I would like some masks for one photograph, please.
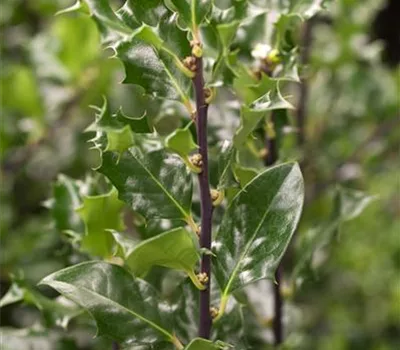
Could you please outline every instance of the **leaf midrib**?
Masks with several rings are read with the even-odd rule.
[[[187,212],[185,210],[166,189],[158,180],[152,173],[145,165],[145,164],[141,162],[139,158],[132,153],[131,152],[132,155],[144,170],[149,174],[152,179],[162,190],[167,196],[170,200],[179,210],[183,215],[185,219],[191,215]]]
[[[249,249],[262,225],[268,214],[271,207],[271,205],[269,205],[266,210],[255,231],[251,238],[247,244],[236,265],[232,272],[231,277],[230,277],[226,286],[223,293],[223,297],[228,297],[226,296],[230,295],[229,290],[236,276],[240,266],[241,262],[247,254]],[[275,200],[276,196],[280,191],[282,187],[286,181],[288,176],[292,171],[292,169],[291,169],[286,176],[284,180],[281,184],[273,197],[272,201],[270,203],[272,204]]]
[[[100,299],[104,299],[106,301],[118,306],[119,307],[124,310],[148,324],[153,328],[155,329],[167,337],[170,342],[174,337],[174,336],[166,330],[160,327],[159,325],[129,309],[123,305],[111,299],[109,299],[102,295],[94,291],[82,286],[76,286],[70,283],[59,281],[54,281],[52,282],[50,281],[46,283],[48,283],[54,285],[63,285],[72,286],[77,289],[81,289],[88,292],[88,293],[92,294]],[[86,307],[84,307],[87,311],[91,313],[89,309]]]

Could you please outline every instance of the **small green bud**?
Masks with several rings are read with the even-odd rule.
[[[221,204],[224,198],[224,192],[223,190],[219,191],[214,189],[211,189],[210,192],[210,194],[212,201],[213,206],[217,206]]]
[[[192,55],[198,58],[202,57],[203,55],[203,50],[201,46],[200,45],[196,45],[192,47]]]
[[[210,307],[210,314],[212,319],[216,319],[214,318],[218,317],[219,313],[219,309],[216,307]]]
[[[199,273],[196,275],[198,280],[202,285],[206,285],[208,283],[209,279],[207,273],[203,272],[201,273]]]
[[[209,104],[214,100],[216,94],[216,90],[213,86],[212,88],[206,87],[204,90],[205,97],[205,101],[208,105]]]
[[[276,49],[272,49],[268,54],[266,59],[273,64],[277,64],[281,62],[281,57],[278,50]]]

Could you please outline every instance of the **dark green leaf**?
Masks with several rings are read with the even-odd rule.
[[[274,278],[275,269],[284,253],[299,220],[302,208],[304,192],[302,175],[297,164],[284,164],[267,170],[257,176],[249,183],[243,189],[231,202],[222,220],[213,249],[217,256],[215,260],[216,277],[222,291],[222,307],[231,293],[247,284],[263,278]]]
[[[180,219],[187,220],[190,216],[192,189],[192,178],[190,173],[184,164],[177,156],[169,154],[163,150],[150,151],[146,154],[137,147],[133,147],[123,154],[117,163],[118,157],[115,153],[107,152],[103,153],[102,164],[98,171],[107,176],[117,189],[119,193],[119,198],[127,203],[136,211],[142,215],[147,219],[157,218]]]
[[[96,321],[98,329],[98,336],[105,335],[122,343],[150,345],[177,341],[173,334],[172,325],[170,321],[170,310],[166,305],[161,306],[156,291],[148,284],[142,280],[133,278],[129,273],[119,266],[100,262],[85,262],[56,272],[42,280],[41,283],[50,286],[68,298],[85,308]]]

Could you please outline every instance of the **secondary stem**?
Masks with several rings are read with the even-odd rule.
[[[205,101],[203,69],[203,61],[201,57],[196,59],[196,74],[193,80],[194,90],[195,88],[197,114],[196,117],[197,141],[199,145],[199,152],[202,157],[202,172],[198,175],[200,191],[201,211],[201,221],[200,246],[203,248],[211,249],[212,223],[212,203],[210,195],[209,177],[208,170],[208,156],[207,133],[207,117],[208,105]],[[211,268],[211,256],[203,253],[201,261],[201,272],[206,273],[209,279],[207,288],[200,292],[200,309],[199,332],[199,336],[209,340],[212,322],[210,312],[210,292]]]
[[[281,282],[283,271],[282,263],[280,264],[276,272],[275,277],[276,282],[273,286],[274,304],[274,312],[273,327],[274,341],[275,345],[280,345],[283,341],[283,302],[281,290]],[[268,131],[265,134],[265,146],[267,150],[267,154],[264,159],[264,163],[266,167],[273,165],[278,159],[278,147],[276,137],[276,135],[268,135]],[[275,114],[272,110],[271,119],[272,123],[275,123]]]
[[[275,345],[280,345],[283,341],[283,301],[281,291],[281,284],[280,286],[283,269],[280,264],[277,270],[275,276],[276,283],[274,285],[274,316],[273,325],[274,341]]]

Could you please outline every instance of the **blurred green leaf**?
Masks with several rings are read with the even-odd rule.
[[[85,225],[85,234],[82,239],[81,244],[81,249],[93,256],[99,256],[105,258],[112,256],[113,242],[113,238],[109,230],[113,230],[120,231],[124,229],[124,224],[122,218],[122,209],[124,205],[118,198],[117,190],[114,187],[110,192],[102,195],[92,196],[83,196],[82,205],[76,210],[82,219]]]

